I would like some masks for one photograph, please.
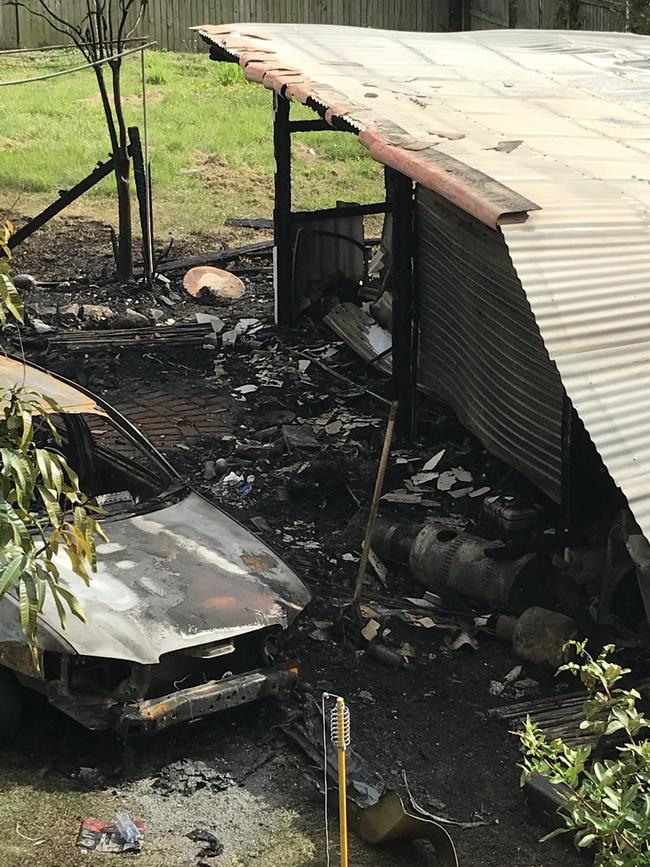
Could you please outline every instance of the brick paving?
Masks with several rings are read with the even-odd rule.
[[[193,379],[183,376],[173,377],[166,375],[164,382],[158,382],[154,385],[141,379],[125,384],[105,397],[110,403],[142,431],[156,446],[165,447],[181,444],[204,438],[218,438],[231,432],[231,411],[232,401],[228,390],[213,388],[201,378]]]

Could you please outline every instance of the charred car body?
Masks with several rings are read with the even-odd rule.
[[[63,632],[52,599],[48,599],[39,620],[39,647],[42,659],[42,677],[34,670],[21,628],[17,598],[7,594],[0,603],[0,664],[13,671],[20,682],[45,694],[51,703],[90,729],[114,729],[126,734],[152,731],[271,695],[296,680],[296,666],[271,664],[268,648],[274,634],[288,627],[310,598],[307,590],[294,573],[262,541],[186,485],[172,467],[134,426],[102,400],[60,378],[7,357],[0,359],[0,385],[7,387],[19,384],[52,397],[64,412],[51,417],[61,433],[63,454],[79,473],[81,489],[107,513],[101,521],[110,541],[97,545],[97,569],[89,588],[73,573],[65,554],[58,563],[64,583],[76,594],[86,614],[86,625],[73,617]],[[5,671],[2,687],[12,690]],[[47,425],[39,434],[47,441]]]

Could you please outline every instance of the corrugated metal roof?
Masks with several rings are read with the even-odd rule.
[[[417,279],[420,315],[419,381],[448,402],[468,429],[474,432],[490,451],[529,477],[554,500],[561,501],[563,484],[563,426],[564,392],[558,371],[548,354],[502,236],[419,184],[417,188]]]
[[[375,158],[406,173],[493,228],[500,226],[551,358],[556,362],[566,390],[614,479],[623,490],[645,534],[650,534],[650,307],[650,38],[631,34],[506,30],[448,34],[404,33],[324,26],[243,24],[198,29],[224,55],[238,59],[248,77],[324,110],[326,119],[340,118],[359,131],[359,138]]]

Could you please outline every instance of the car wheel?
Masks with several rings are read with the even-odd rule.
[[[15,677],[10,670],[0,667],[0,747],[6,745],[7,740],[15,735],[18,730],[22,705],[22,698],[20,689]]]

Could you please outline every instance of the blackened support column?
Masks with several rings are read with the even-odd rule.
[[[273,133],[275,169],[274,236],[274,263],[275,315],[276,323],[280,326],[290,325],[293,320],[292,251],[291,214],[291,146],[289,114],[291,109],[289,100],[274,92],[274,129]]]
[[[402,440],[409,441],[416,436],[418,309],[416,295],[414,258],[415,254],[415,210],[414,187],[412,180],[399,172],[390,169],[386,171],[387,193],[392,206],[393,320],[393,338],[392,349],[394,396],[399,402],[397,421],[397,433]]]

